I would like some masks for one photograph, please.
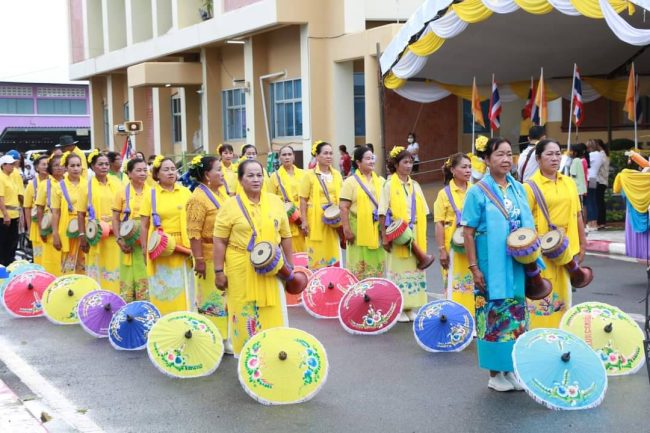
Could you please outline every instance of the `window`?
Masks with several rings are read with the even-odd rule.
[[[244,139],[246,136],[246,118],[245,93],[243,89],[232,89],[222,91],[223,134],[225,141],[231,140]]]
[[[125,122],[129,120],[129,103],[128,101],[123,104],[123,117]]]
[[[87,107],[86,100],[78,99],[37,99],[37,110],[39,115],[83,115],[87,114]]]
[[[353,74],[354,90],[354,114],[355,136],[365,136],[365,89],[364,72],[357,72]]]
[[[113,129],[110,123],[109,118],[109,114],[108,105],[104,105],[103,110],[104,138],[104,146],[108,147],[110,145],[112,133],[113,133]]]
[[[29,98],[0,98],[0,114],[34,114],[33,103],[33,99]]]
[[[177,94],[172,96],[171,101],[172,128],[172,139],[174,143],[181,142],[182,140],[182,123],[181,100]]]
[[[465,100],[463,98],[463,132],[468,134],[472,134],[472,118],[471,101]],[[490,126],[488,115],[489,105],[489,99],[481,102],[481,109],[483,114],[484,122],[487,127],[482,127],[480,124],[476,123],[474,128],[475,133],[488,133],[490,132],[489,128]]]
[[[272,138],[302,136],[302,113],[301,90],[301,79],[271,83],[270,91],[271,103],[271,114]]]

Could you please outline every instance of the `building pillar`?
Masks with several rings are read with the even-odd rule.
[[[153,88],[152,93],[153,121],[152,126],[154,137],[154,153],[169,155],[173,153],[173,146],[171,132],[171,88]]]
[[[186,86],[181,90],[182,122],[183,125],[182,130],[183,137],[182,144],[182,152],[188,152],[192,153],[201,148],[202,137],[201,136],[201,94],[197,92],[201,89],[197,86]]]
[[[333,96],[334,135],[332,138],[332,145],[337,149],[340,144],[346,145],[348,152],[352,153],[355,141],[354,91],[353,72],[353,61],[351,61],[333,63],[333,79],[332,83],[333,91]],[[338,153],[335,149],[335,154]]]
[[[253,39],[252,37],[247,39],[244,48],[244,81],[250,85],[250,91],[246,93],[245,97],[246,113],[246,132],[245,143],[255,143],[256,136],[255,113],[255,104],[256,100],[255,93],[259,86],[255,81],[254,64]],[[239,149],[235,149],[235,153],[239,154]]]
[[[134,121],[143,121],[143,132],[132,137],[132,143],[135,151],[142,151],[146,156],[155,152],[154,147],[152,118],[151,111],[152,88],[148,87],[137,87],[135,88],[129,87],[128,91],[129,101],[129,120]]]
[[[91,147],[96,148],[106,148],[107,144],[104,139],[104,106],[105,102],[103,97],[106,87],[106,79],[102,76],[94,76],[89,81],[90,110],[89,111],[91,118]]]
[[[365,118],[366,142],[373,144],[376,156],[376,167],[378,167],[380,173],[384,171],[385,164],[384,157],[386,150],[382,147],[381,142],[383,131],[381,131],[381,122],[380,111],[382,108],[379,101],[378,62],[376,56],[366,55],[364,59]],[[386,143],[388,148],[392,147],[390,143]]]
[[[113,133],[112,129],[114,125],[122,124],[124,121],[124,98],[126,82],[126,76],[122,74],[112,74],[107,77],[107,100],[109,125],[111,129],[109,135],[111,138],[107,144],[108,149],[112,151],[116,149],[121,150],[122,142]]]
[[[216,148],[222,140],[223,134],[222,116],[221,111],[222,102],[220,60],[221,54],[218,48],[201,48],[201,58],[203,78],[201,105],[201,127],[203,146],[204,150],[208,153],[216,153]]]
[[[301,83],[302,105],[302,113],[303,129],[302,142],[303,168],[307,168],[311,158],[312,125],[311,120],[311,91],[310,60],[310,43],[308,25],[301,25],[300,30],[300,45],[301,67]]]

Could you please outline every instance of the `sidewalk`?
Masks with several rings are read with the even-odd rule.
[[[0,431],[3,433],[47,433],[48,431],[42,424],[40,420],[37,420],[18,397],[4,382],[0,380]]]
[[[587,234],[587,252],[625,256],[625,230],[600,230],[588,233]]]

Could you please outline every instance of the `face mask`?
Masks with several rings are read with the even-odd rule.
[[[408,138],[408,143],[413,143],[414,141],[414,139],[412,138]]]

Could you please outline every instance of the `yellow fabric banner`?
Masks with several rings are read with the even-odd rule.
[[[409,50],[418,56],[423,57],[430,55],[436,51],[442,46],[446,39],[440,37],[433,32],[429,32],[424,35],[417,41],[411,44],[405,51],[403,55],[405,55]]]
[[[534,14],[540,15],[549,13],[553,10],[553,6],[546,0],[514,0],[517,5],[522,9],[529,13]]]
[[[460,19],[468,23],[477,23],[485,20],[492,15],[492,11],[485,6],[480,0],[465,0],[460,3],[454,4],[451,6]]]
[[[570,0],[575,9],[581,14],[590,18],[602,19],[603,15],[598,0]],[[626,0],[609,0],[610,4],[618,14],[628,8],[628,12],[631,16],[634,12],[634,6],[629,7],[630,3]]]
[[[391,71],[385,76],[384,81],[384,86],[389,89],[395,89],[399,88],[405,84],[406,80],[399,78],[394,75],[392,71]]]
[[[650,204],[650,188],[648,188],[650,181],[650,173],[642,173],[638,171],[629,169],[623,169],[616,177],[613,186],[613,193],[619,193],[624,189],[626,197],[630,202],[634,209],[641,213],[646,213]]]

